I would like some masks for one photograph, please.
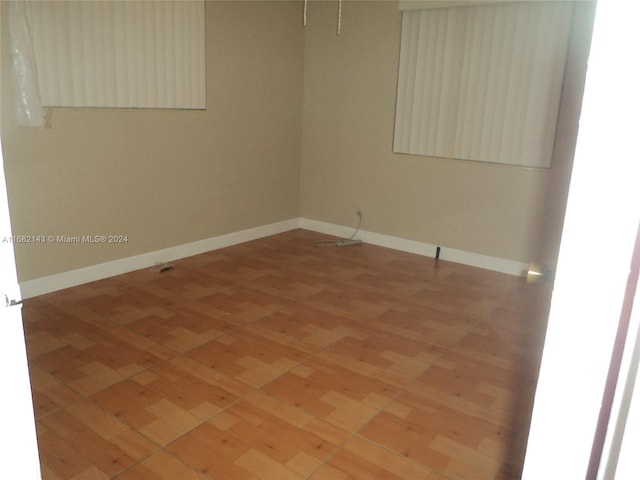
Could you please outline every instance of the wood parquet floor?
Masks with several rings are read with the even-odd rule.
[[[318,248],[313,242],[328,238],[302,229],[173,262],[174,268],[161,274],[155,267],[25,300],[23,311],[42,468],[43,480],[369,480],[512,480],[520,477],[550,298],[548,286],[527,285],[519,278],[368,245],[346,248]]]

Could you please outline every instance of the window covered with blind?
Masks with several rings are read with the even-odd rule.
[[[71,107],[115,107],[206,109],[205,68],[205,8],[203,0],[169,1],[75,1],[25,2],[25,13],[36,63],[38,83],[43,105]]]
[[[403,18],[394,139],[394,152],[534,167],[549,167],[551,163],[573,8],[571,2],[529,2],[525,3],[403,11]]]

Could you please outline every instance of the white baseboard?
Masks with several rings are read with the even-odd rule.
[[[528,264],[450,248],[442,246],[439,257],[440,259],[466,265],[518,276],[528,269]],[[361,230],[357,233],[356,238],[368,243],[393,249],[435,258],[437,246],[430,244],[377,233]],[[353,228],[301,218],[299,224],[300,228],[345,238],[349,238],[354,232]]]
[[[78,269],[22,282],[21,287],[22,298],[28,298],[149,267],[159,262],[168,262],[292,230],[299,228],[344,238],[348,238],[353,234],[354,228],[302,218],[295,218],[289,220],[231,233],[198,241]],[[528,264],[442,247],[439,259],[518,276],[528,269]],[[377,233],[360,230],[356,237],[364,242],[406,252],[435,258],[437,246],[430,244]]]
[[[164,263],[253,240],[299,228],[299,219],[296,218],[276,223],[231,233],[194,242],[116,260],[31,280],[20,283],[22,298],[28,298],[98,280],[149,267],[159,262]]]

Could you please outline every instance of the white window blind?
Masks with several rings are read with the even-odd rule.
[[[532,2],[519,4],[448,8],[403,12],[403,18],[394,139],[394,152],[536,167],[550,167],[572,15],[572,4],[568,2]]]
[[[42,102],[46,106],[164,108],[206,109],[205,68],[205,29],[204,0],[194,1],[58,1],[26,2],[26,13],[32,38]]]

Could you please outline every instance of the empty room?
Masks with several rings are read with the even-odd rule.
[[[22,421],[1,447],[21,474],[12,478],[55,480],[416,479],[443,480],[517,480],[544,455],[530,433],[537,433],[533,403],[545,405],[540,373],[560,269],[579,130],[596,9],[596,2],[287,0],[167,1],[154,2],[1,2],[1,133],[8,216],[1,232],[3,267],[13,282],[1,293],[19,320],[3,344],[4,365],[24,365],[23,385],[3,405],[3,421]],[[621,302],[605,341],[613,345]],[[591,432],[586,436],[591,457],[600,437]],[[32,442],[31,457],[8,453]],[[605,453],[616,436],[601,433]],[[627,248],[607,247],[626,262]],[[605,378],[611,355],[608,346],[603,356]],[[612,393],[614,417],[620,402]]]

